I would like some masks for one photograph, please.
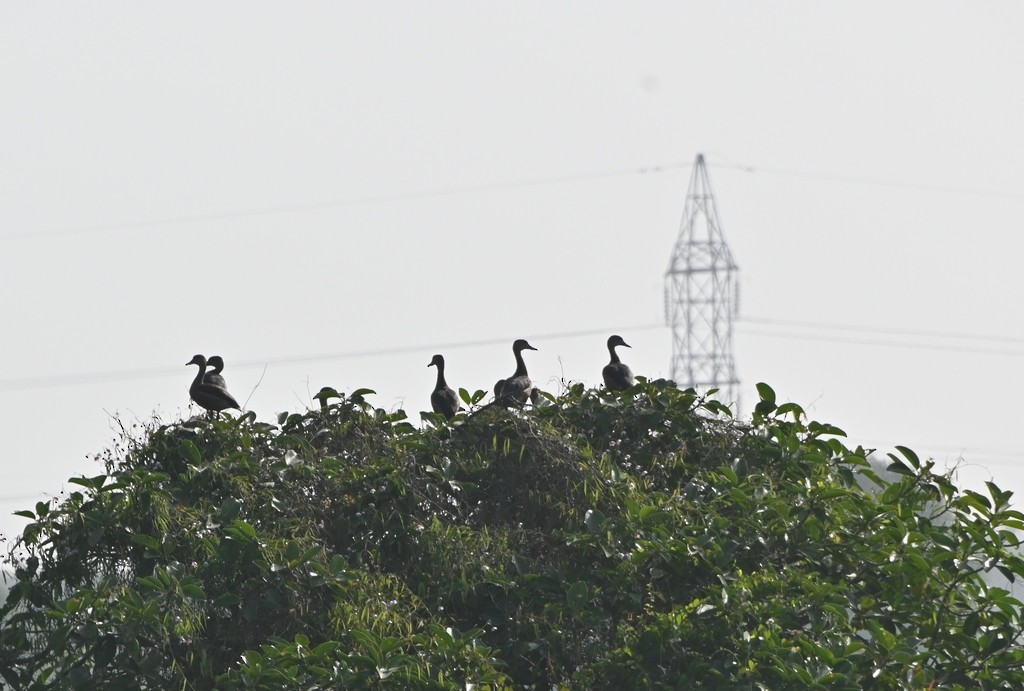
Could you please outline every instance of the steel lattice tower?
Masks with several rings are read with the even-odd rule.
[[[723,236],[708,175],[702,154],[698,154],[692,172],[679,233],[665,277],[665,297],[666,319],[672,329],[673,347],[670,376],[681,387],[719,388],[720,392],[717,397],[726,404],[738,403],[739,390],[732,348],[733,323],[738,311],[737,267]]]

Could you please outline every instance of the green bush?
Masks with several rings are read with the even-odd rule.
[[[1009,507],[1010,494],[989,483],[987,495],[960,490],[907,448],[898,448],[881,478],[861,448],[847,448],[837,427],[807,420],[799,405],[776,403],[774,391],[763,383],[751,423],[738,423],[722,404],[661,380],[618,393],[575,386],[526,412],[486,406],[417,428],[404,415],[372,408],[363,389],[346,397],[325,389],[317,411],[283,416],[273,425],[242,418],[196,419],[127,433],[106,453],[104,474],[70,480],[80,488],[61,501],[20,513],[32,519],[7,558],[18,578],[0,614],[0,676],[14,689],[379,689],[628,688],[841,689],[1024,688],[1021,603],[991,578],[1024,576],[1017,549],[1024,516]]]

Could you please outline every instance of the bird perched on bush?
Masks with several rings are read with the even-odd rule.
[[[458,394],[447,385],[444,372],[445,368],[445,360],[441,354],[435,354],[428,366],[437,366],[437,377],[435,386],[430,398],[433,411],[450,419],[460,410],[460,402]]]
[[[516,362],[516,370],[512,376],[496,383],[495,388],[496,401],[506,405],[513,403],[524,405],[530,397],[532,386],[522,354],[522,350],[538,350],[523,339],[517,339],[513,344],[513,351]]]
[[[620,346],[631,347],[618,335],[613,335],[607,340],[607,345],[610,355],[610,362],[602,369],[603,379],[606,387],[611,390],[624,390],[631,387],[636,383],[632,372],[626,364],[622,363],[614,348]]]
[[[207,359],[207,364],[212,370],[204,374],[204,382],[220,388],[226,390],[226,382],[221,373],[224,367],[224,362],[221,356],[215,355]]]
[[[206,374],[207,360],[203,355],[197,354],[185,365],[198,365],[199,370],[189,389],[190,398],[211,414],[228,409],[236,409],[241,410],[239,404],[225,389],[205,381],[204,378]]]

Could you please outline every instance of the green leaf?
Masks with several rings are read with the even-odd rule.
[[[916,474],[902,462],[892,457],[893,461],[886,467],[886,471],[898,474],[912,477]]]
[[[294,568],[306,563],[321,552],[322,548],[319,544],[308,549],[290,565]]]
[[[964,490],[964,495],[962,498],[965,502],[983,514],[988,515],[992,507],[989,498],[977,492],[967,489],[969,490]]]
[[[649,526],[656,525],[664,523],[670,519],[670,513],[664,509],[654,506],[647,505],[640,508],[638,516],[642,524]]]
[[[228,526],[224,528],[224,532],[229,536],[237,539],[250,541],[256,539],[256,530],[249,524],[242,520],[235,520]]]
[[[722,475],[728,480],[730,484],[734,485],[738,484],[739,480],[738,476],[732,468],[728,466],[721,466],[717,471]]]
[[[774,405],[776,401],[776,395],[773,389],[767,383],[760,382],[755,385],[761,400]]]
[[[196,446],[189,439],[180,439],[178,446],[178,452],[182,460],[193,465],[200,465],[202,461],[202,455]]]
[[[69,479],[68,482],[96,490],[100,490],[108,477],[105,475],[100,475],[92,478],[80,477],[74,477]]]
[[[319,402],[321,409],[327,406],[330,399],[342,399],[343,397],[337,390],[331,387],[325,387],[327,386],[321,388],[319,392],[312,397]]]
[[[138,533],[132,535],[130,540],[132,543],[140,545],[155,553],[160,553],[161,549],[161,544],[159,540],[149,535]]]
[[[567,603],[570,609],[573,613],[578,614],[585,608],[589,597],[589,590],[586,582],[582,581],[578,581],[571,584],[567,590],[566,597]]]
[[[782,416],[788,414],[793,414],[794,419],[798,420],[805,415],[803,408],[796,403],[788,402],[790,403],[785,403],[779,406],[775,413],[779,416]]]
[[[341,647],[341,643],[338,641],[327,641],[313,648],[313,654],[318,657],[325,657],[336,651]]]
[[[136,582],[140,585],[153,590],[162,590],[163,586],[159,579],[153,576],[139,577]]]
[[[329,571],[332,575],[337,576],[345,571],[348,567],[346,560],[342,555],[334,554],[329,563]]]
[[[95,647],[93,653],[93,660],[96,667],[100,669],[108,667],[115,657],[117,650],[117,639],[111,636],[103,636]]]
[[[183,584],[181,587],[182,592],[190,598],[198,600],[206,600],[206,595],[202,588],[194,584]]]
[[[235,520],[239,516],[242,504],[232,497],[227,497],[221,504],[218,519],[222,523],[229,523]]]
[[[897,445],[895,448],[906,458],[915,469],[919,469],[921,465],[920,461],[915,452],[907,447]]]

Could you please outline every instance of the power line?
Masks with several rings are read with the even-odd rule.
[[[971,195],[1010,199],[1024,199],[1024,193],[997,191],[985,189],[969,188],[904,181],[866,178],[839,174],[784,169],[723,162],[708,163],[717,168],[738,170],[744,172],[784,176],[843,183],[907,189],[948,194]]]
[[[879,453],[886,452],[893,449],[898,444],[912,448],[921,458],[934,454],[956,455],[958,460],[962,460],[974,465],[981,465],[982,462],[1000,466],[1019,463],[1024,457],[1024,450],[1014,451],[1003,449],[992,449],[969,446],[950,446],[927,444],[915,444],[904,442],[897,442],[847,438],[848,444],[858,444]]]
[[[994,341],[1024,344],[1024,338],[1001,335],[981,334],[962,332],[937,331],[913,329],[830,323],[826,323],[758,317],[741,317],[739,321],[753,324],[774,325],[790,327],[871,333],[966,340]]]
[[[120,223],[108,223],[49,230],[16,232],[2,235],[0,239],[14,239],[37,238],[150,228],[223,220],[283,215],[312,211],[366,205],[371,205],[505,190],[584,181],[613,177],[655,174],[685,167],[689,164],[664,164],[634,168],[522,179],[472,185],[385,194],[338,200],[266,207],[223,211]]]
[[[1008,350],[926,343],[875,340],[833,336],[806,334],[789,334],[741,328],[741,332],[748,335],[795,340],[818,341],[836,343],[913,349],[924,350],[967,353],[1016,357],[1024,356],[1024,350]]]
[[[745,324],[761,324],[790,328],[849,331],[869,334],[873,333],[914,337],[968,340],[981,340],[1024,344],[1024,339],[998,335],[985,335],[905,329],[890,329],[856,325],[828,324],[755,317],[746,317],[739,320],[737,327],[743,334],[763,337],[939,351],[970,353],[1016,357],[1024,356],[1024,350],[995,349],[963,345],[882,340],[823,334],[785,333],[746,328]],[[233,369],[264,367],[269,364],[293,364],[334,361],[366,357],[373,357],[466,348],[499,344],[510,342],[514,337],[505,336],[496,338],[395,347],[294,355],[232,362]],[[89,384],[168,376],[180,376],[181,370],[176,367],[150,367],[137,369],[71,373],[45,376],[0,379],[0,392],[85,385]],[[631,332],[667,328],[661,324],[612,327],[540,334],[532,337],[539,339],[564,339],[620,332]]]
[[[631,168],[588,172],[555,176],[543,176],[471,185],[374,195],[355,198],[193,214],[118,223],[108,223],[43,230],[17,232],[0,235],[0,240],[29,239],[153,228],[222,220],[283,215],[320,210],[454,196],[593,180],[604,178],[656,174],[690,168],[690,163],[664,163]],[[842,183],[908,189],[949,194],[973,195],[1010,199],[1024,199],[1024,193],[1008,192],[903,181],[867,178],[837,174],[776,168],[721,161],[709,161],[707,165],[722,169],[730,169],[753,174],[777,175]]]
[[[290,356],[233,362],[232,369],[263,367],[269,364],[295,364],[332,361],[368,357],[439,351],[507,343],[511,343],[515,337],[507,337],[395,347]],[[32,377],[0,379],[0,392],[55,387],[62,387],[163,376],[180,376],[181,368],[154,367],[129,370],[116,370]],[[535,339],[563,339],[621,332],[632,332],[666,328],[661,324],[648,324],[636,326],[612,327],[532,335]]]
[[[1024,355],[1024,350],[996,349],[965,345],[915,342],[854,338],[848,336],[782,333],[746,328],[745,324],[758,324],[791,328],[888,335],[935,339],[995,342],[1024,345],[1024,338],[1003,335],[893,328],[831,323],[825,323],[751,316],[739,318],[739,329],[749,335],[799,340],[820,341],[863,345],[996,355],[1018,357]]]
[[[32,494],[14,495],[0,495],[0,504],[6,504],[32,500],[35,499],[38,501],[48,500],[54,497],[46,497],[44,492],[40,491]]]

